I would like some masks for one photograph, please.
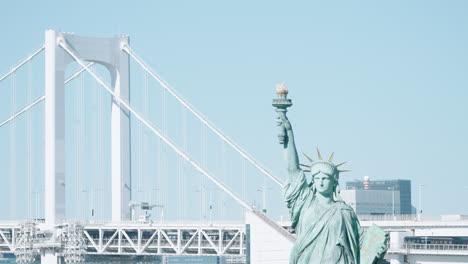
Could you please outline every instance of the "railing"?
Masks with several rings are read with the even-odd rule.
[[[411,222],[409,221],[426,222],[468,222],[468,219],[462,217],[458,218],[448,218],[443,215],[435,215],[421,216],[419,217],[416,215],[362,215],[357,215],[360,221],[406,221]],[[279,223],[285,226],[290,225],[291,222],[288,216],[284,216]]]
[[[458,217],[449,217],[442,215],[427,215],[419,216],[412,214],[414,215],[362,215],[358,215],[359,220],[362,221],[415,221],[422,222],[435,221],[454,222],[458,222],[463,221],[467,223],[468,219],[462,216]]]
[[[191,222],[169,221],[164,220],[162,221],[158,220],[144,221],[117,221],[115,222],[107,220],[62,220],[57,223],[57,225],[63,225],[67,224],[74,223],[82,225],[86,227],[91,226],[123,226],[128,227],[132,226],[139,227],[153,227],[164,226],[165,228],[170,227],[191,227],[189,226],[196,227],[202,226],[205,227],[211,227],[215,228],[220,227],[237,227],[245,225],[238,221],[217,221],[209,223],[205,221],[189,221]],[[6,222],[0,221],[0,226]],[[15,223],[14,221],[10,223]]]
[[[416,221],[418,216],[414,215],[367,215],[358,215],[359,220],[362,221]]]
[[[402,249],[406,249],[411,250],[411,249],[418,250],[433,250],[440,251],[455,250],[460,251],[460,250],[464,251],[468,251],[468,245],[466,244],[429,244],[411,243],[407,243],[402,246]]]

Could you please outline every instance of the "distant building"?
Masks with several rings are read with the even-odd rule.
[[[351,190],[345,190],[341,191],[341,196],[344,201],[354,209],[357,215],[385,215],[400,214],[400,195],[399,191],[385,190],[373,190],[353,189]]]
[[[362,181],[358,181],[346,182],[346,190],[356,190],[357,203],[359,201],[363,205],[370,203],[387,203],[393,204],[393,200],[390,196],[390,202],[388,201],[389,195],[392,196],[392,191],[394,196],[398,196],[398,202],[399,206],[395,213],[398,214],[412,214],[413,212],[412,208],[411,193],[411,180],[396,179],[398,180],[384,180],[372,181],[367,177]],[[377,193],[371,194],[360,193],[361,191],[383,191],[381,198]],[[359,205],[355,208],[358,209]],[[385,196],[387,198],[382,198]]]

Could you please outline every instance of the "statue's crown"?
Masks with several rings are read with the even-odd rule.
[[[338,167],[346,163],[347,162],[343,162],[338,164],[334,164],[333,161],[333,157],[334,153],[332,153],[330,157],[327,161],[323,160],[323,159],[319,150],[317,148],[318,160],[315,161],[304,153],[305,157],[312,163],[310,165],[306,165],[302,164],[300,165],[309,168],[309,169],[303,171],[307,172],[311,172],[312,176],[313,176],[321,172],[333,177],[338,181],[339,177],[340,172],[347,172],[351,170],[339,170]]]

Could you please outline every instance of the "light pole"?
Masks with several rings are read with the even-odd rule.
[[[39,204],[40,204],[39,200],[39,196],[40,194],[38,189],[37,188],[34,192],[35,196],[35,221],[38,221],[39,219]]]
[[[419,205],[418,220],[421,220],[422,214],[422,188],[425,187],[425,184],[419,184]]]
[[[210,227],[212,224],[212,211],[213,207],[212,194],[213,190],[211,188],[209,195],[209,217]]]
[[[161,209],[160,214],[160,223],[162,224],[164,221],[164,205],[160,204],[154,204],[156,205],[152,205],[152,207],[156,207]]]
[[[262,193],[262,212],[266,214],[267,213],[266,198],[266,194],[267,190],[271,189],[273,188],[269,188],[264,186],[260,189],[258,189],[256,190]]]
[[[91,187],[89,190],[87,189],[82,190],[82,194],[83,192],[86,196],[85,202],[86,200],[87,202],[87,206],[84,207],[85,212],[84,216],[85,218],[88,216],[88,212],[90,214],[88,219],[89,221],[93,221],[95,217],[95,204],[94,199],[95,201],[97,191],[101,190],[103,189],[94,189],[94,191]]]
[[[101,207],[101,203],[103,199],[104,189],[102,188],[96,188],[98,189],[94,189],[92,203],[92,214],[93,220],[97,219],[98,221],[100,216],[102,208]],[[102,195],[101,193],[102,191]],[[99,212],[99,216],[98,214]]]
[[[205,205],[205,195],[206,190],[204,185],[202,185],[201,184],[200,189],[196,189],[195,191],[200,193],[200,219],[201,221],[206,220],[206,210],[204,205]]]
[[[134,222],[136,221],[135,216],[135,208],[138,206],[140,206],[140,203],[134,201],[130,201],[129,204],[130,209],[131,207],[131,221]]]
[[[84,218],[86,219],[90,206],[90,193],[92,193],[87,190],[85,188],[83,191],[82,189],[82,194],[83,192],[86,196],[86,199],[85,200],[87,205],[83,207],[85,213],[84,214]]]

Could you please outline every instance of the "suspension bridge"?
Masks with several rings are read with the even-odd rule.
[[[221,256],[226,263],[289,263],[289,252],[295,239],[290,229],[285,206],[267,206],[267,204],[281,204],[282,181],[213,124],[172,87],[131,48],[128,36],[108,38],[91,38],[47,29],[44,44],[0,78],[0,176],[3,182],[0,200],[0,254],[14,254],[18,263],[163,263],[168,256]],[[443,263],[448,258],[454,263],[466,263],[468,248],[458,245],[426,246],[419,244],[411,245],[403,243],[405,236],[468,235],[468,222],[427,221],[403,219],[360,219],[364,228],[375,222],[390,233],[388,258],[393,264],[412,260],[422,263]]]
[[[170,86],[130,48],[128,35],[111,38],[89,38],[47,29],[45,36],[45,44],[0,78],[2,106],[0,129],[4,161],[1,173],[8,179],[3,187],[9,196],[2,206],[10,217],[0,229],[0,252],[15,254],[18,263],[32,263],[40,259],[42,263],[77,263],[93,257],[120,256],[208,255],[226,256],[233,262],[246,262],[250,232],[243,221],[244,213],[249,212],[256,219],[274,229],[289,242],[295,238],[272,220],[285,212],[272,210],[266,215],[266,192],[279,199],[283,182],[227,136]],[[262,196],[262,213],[255,208]]]

